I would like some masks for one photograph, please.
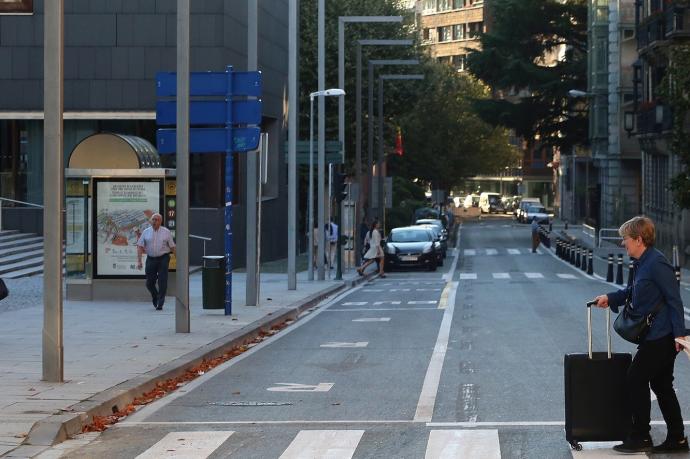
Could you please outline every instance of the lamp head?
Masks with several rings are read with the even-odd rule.
[[[568,91],[568,96],[573,98],[577,98],[586,97],[590,95],[586,92],[579,90],[578,90],[573,89]]]

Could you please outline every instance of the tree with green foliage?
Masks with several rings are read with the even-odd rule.
[[[568,98],[569,89],[586,89],[587,51],[587,5],[585,0],[491,0],[489,12],[490,30],[481,36],[481,50],[470,53],[467,63],[471,72],[499,93],[520,95],[515,97],[480,99],[474,103],[481,117],[492,125],[508,127],[530,144],[537,140],[544,146],[559,146],[562,151],[569,151],[573,145],[585,143],[587,138],[587,113],[577,107],[582,102]]]

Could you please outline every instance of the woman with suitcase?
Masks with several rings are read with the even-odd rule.
[[[596,305],[602,308],[610,307],[614,312],[619,313],[619,307],[624,305],[645,319],[649,326],[635,342],[640,342],[626,377],[628,401],[632,414],[632,429],[623,443],[614,446],[614,450],[624,453],[646,452],[665,453],[688,451],[688,441],[685,435],[680,406],[673,387],[673,376],[675,359],[682,346],[674,340],[680,337],[686,338],[683,307],[678,284],[672,266],[661,252],[654,248],[655,236],[654,224],[649,218],[638,216],[624,223],[618,230],[623,239],[622,244],[633,261],[634,273],[632,285],[618,291],[595,297]],[[650,434],[650,387],[655,393],[667,427],[667,437],[663,443],[653,446]]]

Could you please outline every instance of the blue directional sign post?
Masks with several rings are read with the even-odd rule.
[[[232,226],[233,152],[243,152],[255,150],[259,147],[262,106],[260,98],[262,91],[262,79],[261,72],[234,72],[231,66],[227,66],[224,72],[191,72],[190,77],[190,140],[189,151],[194,154],[225,153],[225,259],[226,265],[225,288],[225,315],[232,315]],[[159,72],[156,77],[157,93],[156,119],[159,126],[176,126],[176,72]],[[171,127],[157,129],[157,147],[160,154],[172,154],[176,152],[176,129]]]

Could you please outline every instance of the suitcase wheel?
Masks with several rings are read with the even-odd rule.
[[[573,450],[580,451],[582,450],[582,445],[578,442],[572,441],[574,442],[570,442],[570,445]]]

